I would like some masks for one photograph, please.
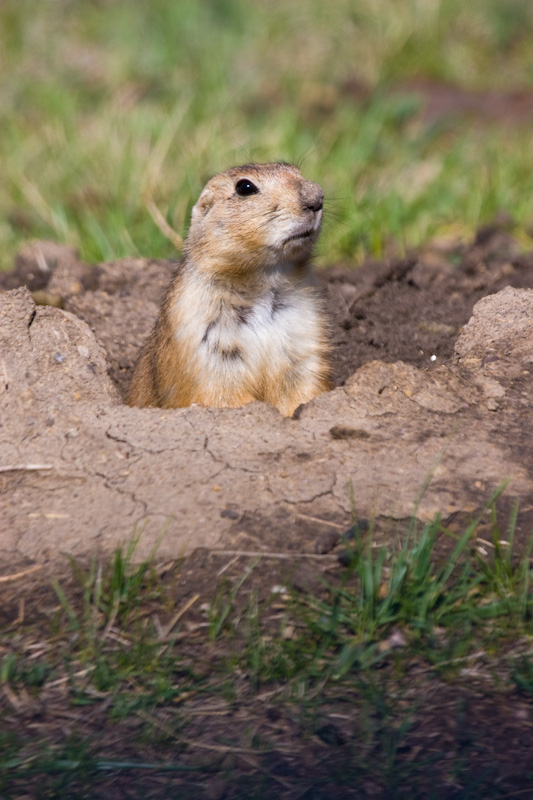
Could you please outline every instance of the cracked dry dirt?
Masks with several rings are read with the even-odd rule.
[[[137,556],[147,556],[159,542],[158,556],[174,558],[197,547],[323,553],[328,533],[350,526],[354,504],[359,516],[379,519],[410,517],[425,482],[431,480],[416,510],[418,517],[469,515],[506,479],[506,499],[521,498],[518,532],[525,537],[533,527],[533,449],[530,442],[533,357],[533,254],[521,254],[512,236],[499,229],[485,229],[468,248],[436,241],[410,259],[367,264],[358,270],[335,266],[318,275],[331,307],[337,388],[300,409],[293,419],[282,418],[274,408],[258,403],[236,410],[193,408],[179,410],[131,409],[121,403],[135,357],[150,328],[174,265],[166,261],[128,260],[91,267],[80,262],[73,249],[45,243],[33,244],[19,255],[14,272],[0,276],[0,342],[0,552],[2,561],[53,561],[61,555],[109,551],[141,532]],[[34,300],[63,306],[35,305]]]

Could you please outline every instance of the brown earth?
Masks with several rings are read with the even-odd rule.
[[[410,518],[423,485],[433,476],[415,511],[420,518],[473,512],[504,480],[510,480],[506,497],[522,497],[519,533],[531,529],[533,456],[527,437],[530,416],[531,346],[528,310],[532,295],[526,291],[497,294],[505,287],[533,287],[533,254],[521,254],[511,235],[497,229],[481,230],[472,246],[460,249],[436,242],[410,259],[365,264],[359,271],[337,266],[318,275],[331,309],[337,389],[316,399],[291,419],[280,418],[276,410],[259,402],[238,410],[191,408],[172,411],[128,408],[121,404],[139,348],[153,324],[160,298],[175,266],[169,262],[130,260],[92,267],[80,263],[73,249],[46,244],[32,245],[18,257],[14,274],[0,276],[6,288],[24,280],[36,299],[64,307],[36,306],[26,288],[2,295],[2,356],[8,389],[3,392],[1,480],[4,488],[2,552],[43,561],[58,553],[87,554],[99,549],[110,550],[143,526],[139,556],[148,554],[164,529],[159,556],[172,558],[196,546],[314,552],[319,537],[349,525],[355,505],[360,517]],[[469,325],[474,304],[488,294],[494,298],[479,305]]]
[[[82,558],[96,551],[108,553],[141,530],[138,555],[144,558],[159,543],[158,558],[172,561],[189,552],[179,583],[182,603],[197,592],[206,600],[223,565],[229,578],[240,575],[254,552],[265,557],[254,587],[263,593],[288,576],[300,590],[315,592],[322,577],[343,573],[337,558],[340,533],[351,525],[353,512],[376,520],[376,536],[391,536],[413,513],[424,520],[440,512],[457,531],[506,479],[510,481],[499,507],[504,519],[515,498],[521,498],[516,537],[519,548],[533,532],[533,449],[531,445],[533,347],[533,260],[504,228],[481,229],[470,247],[436,240],[411,258],[324,270],[317,279],[331,306],[336,388],[299,410],[294,419],[281,418],[274,408],[258,403],[236,410],[194,408],[172,411],[126,408],[121,402],[138,351],[153,322],[159,301],[175,265],[163,261],[129,260],[94,267],[81,263],[73,249],[37,242],[19,255],[13,273],[0,275],[0,301],[0,557],[4,575],[43,563],[42,575],[64,570],[60,560],[68,552]],[[533,707],[512,691],[495,707],[480,677],[453,688],[430,683],[404,758],[430,763],[435,754],[466,761],[485,783],[497,780],[499,797],[527,791],[533,735]],[[250,695],[240,707],[223,711],[238,743],[252,721],[275,748],[266,769],[275,776],[271,797],[377,797],[371,782],[341,789],[326,778],[332,762],[342,771],[346,751],[338,743],[352,741],[334,714],[323,718],[336,734],[301,741],[300,724],[290,716],[272,719]],[[39,597],[46,597],[44,578],[10,582],[3,596],[3,617],[12,623],[20,611],[21,597],[28,599],[26,615],[39,614]],[[422,796],[461,797],[464,786],[455,784],[439,767],[439,789]],[[218,787],[210,778],[198,783],[205,796],[241,796],[230,781]],[[207,746],[218,746],[220,731],[215,718],[196,733]],[[247,761],[235,768],[243,774],[257,774]],[[464,716],[475,748],[465,745]],[[305,793],[318,780],[325,794]],[[357,715],[348,715],[347,727],[357,725]],[[94,714],[95,729],[104,723]]]

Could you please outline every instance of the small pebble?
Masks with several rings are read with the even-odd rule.
[[[336,725],[328,723],[319,728],[315,733],[320,739],[327,744],[335,746],[343,746],[346,742],[346,738]]]
[[[274,722],[278,721],[281,717],[281,712],[279,708],[275,706],[270,706],[267,710],[266,715],[270,721]]]
[[[362,535],[368,532],[369,528],[369,524],[367,520],[363,519],[359,519],[343,534],[341,538],[343,542],[352,541]]]
[[[317,554],[326,554],[331,552],[340,540],[339,532],[329,530],[322,533],[317,537],[314,548]]]
[[[338,551],[338,560],[341,565],[346,567],[350,566],[353,562],[354,558],[354,553],[345,549]]]

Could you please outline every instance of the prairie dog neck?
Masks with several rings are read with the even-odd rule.
[[[290,295],[295,291],[314,285],[313,277],[308,263],[301,264],[296,267],[289,263],[282,263],[270,266],[265,270],[248,274],[224,274],[220,275],[210,269],[198,270],[195,263],[188,260],[184,262],[181,282],[182,292],[197,290],[202,290],[217,297],[220,303],[251,307],[258,302],[266,301],[268,297],[277,298]]]
[[[129,398],[130,404],[176,407],[199,403],[209,406],[240,406],[257,399],[276,405],[283,414],[292,414],[295,408],[329,387],[325,324],[319,302],[310,288],[310,257],[321,226],[323,195],[320,186],[305,180],[295,166],[284,164],[239,166],[214,177],[206,186],[194,208],[182,266],[167,291],[156,326],[136,366]]]

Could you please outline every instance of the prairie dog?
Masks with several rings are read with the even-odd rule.
[[[323,193],[320,186],[304,179],[296,166],[283,163],[238,166],[213,177],[206,185],[192,211],[191,225],[184,249],[185,257],[166,292],[156,324],[136,363],[127,403],[134,406],[184,407],[195,403],[215,407],[238,407],[259,399],[276,406],[283,415],[291,416],[296,408],[330,387],[326,324],[320,302],[308,285],[311,253],[321,228]]]

